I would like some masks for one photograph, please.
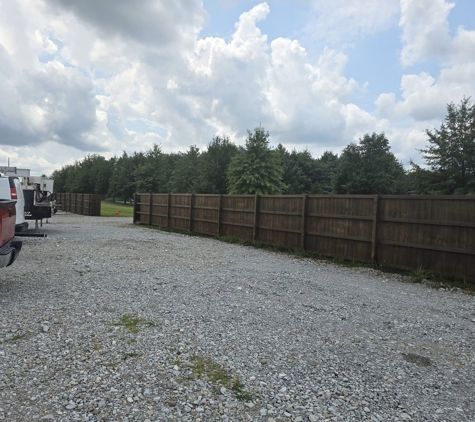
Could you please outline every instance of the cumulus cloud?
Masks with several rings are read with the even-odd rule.
[[[34,15],[28,12],[27,0],[19,0],[15,14],[23,26],[14,25],[0,36],[0,70],[8,84],[0,82],[0,94],[10,100],[0,105],[0,131],[3,143],[16,148],[27,145],[58,144],[84,152],[102,151],[108,155],[147,149],[156,142],[169,151],[186,148],[192,144],[205,145],[217,134],[228,135],[237,142],[243,142],[248,130],[261,124],[271,132],[274,141],[291,146],[303,145],[319,150],[330,143],[343,147],[355,126],[354,115],[367,116],[349,101],[360,88],[356,82],[343,76],[348,59],[346,55],[331,48],[325,48],[320,56],[310,60],[305,49],[297,40],[278,38],[270,41],[258,26],[271,12],[265,1],[240,15],[230,41],[218,37],[198,38],[197,34],[207,15],[198,1],[139,1],[132,9],[127,1],[69,2],[61,0],[44,0],[37,3]],[[11,39],[12,31],[25,32],[30,54],[17,62],[20,50]]]
[[[44,9],[41,4],[34,4],[29,11],[24,1],[6,3],[8,13],[0,15],[0,87],[0,137],[2,144],[15,146],[24,145],[36,145],[51,140],[64,145],[73,145],[79,148],[101,150],[97,146],[88,142],[84,135],[94,127],[96,120],[95,110],[96,101],[92,83],[80,70],[65,66],[54,59],[46,63],[39,59],[44,55],[54,54],[57,50],[56,44],[37,27],[47,24],[40,16]]]
[[[401,61],[404,66],[408,66],[435,56],[445,56],[450,53],[451,42],[449,31],[449,25],[447,19],[448,14],[455,4],[446,2],[445,0],[401,0],[401,16],[399,24],[402,29],[402,36],[403,48],[401,52]]]
[[[436,58],[440,60],[444,66],[450,66],[455,63],[473,62],[475,55],[475,31],[459,26],[455,37],[451,38],[448,17],[449,13],[457,4],[442,0],[401,0],[401,16],[399,24],[402,30],[401,38],[403,45],[401,52],[401,63],[406,67],[429,59]]]
[[[312,0],[310,2],[314,16],[308,29],[314,38],[321,39],[328,43],[336,44],[343,43],[352,43],[355,36],[361,36],[370,35],[390,27],[397,18],[399,10],[399,0],[365,0],[363,4],[360,0],[334,0],[330,1]]]
[[[127,40],[132,40],[140,44],[150,45],[156,48],[166,48],[170,46],[180,46],[184,41],[192,42],[206,20],[207,16],[200,2],[193,0],[176,0],[172,2],[163,0],[136,0],[132,3],[128,0],[85,0],[81,1],[59,0],[45,0],[50,4],[61,10],[69,11],[79,18],[88,26],[93,26],[108,37],[117,37]]]
[[[18,145],[24,145],[43,142],[50,139],[62,144],[75,146],[79,148],[89,148],[94,147],[83,138],[83,134],[91,130],[95,123],[95,94],[91,83],[79,70],[65,67],[60,63],[55,61],[40,65],[38,69],[19,71],[10,58],[0,51],[1,69],[0,96],[3,100],[0,104],[0,136],[3,144]]]
[[[33,160],[50,171],[92,152],[101,152],[107,157],[148,149],[155,143],[160,144],[166,152],[183,150],[193,144],[203,147],[216,135],[227,135],[237,142],[243,142],[248,130],[262,124],[271,134],[273,142],[318,153],[326,149],[338,150],[367,132],[380,131],[393,134],[401,150],[407,146],[404,139],[418,137],[408,130],[441,115],[453,95],[471,95],[465,88],[473,86],[474,61],[466,59],[475,41],[473,32],[460,27],[454,39],[449,38],[450,52],[431,50],[411,5],[407,5],[401,18],[406,60],[419,61],[431,54],[442,54],[448,63],[438,76],[425,73],[404,76],[401,81],[401,102],[394,93],[381,94],[376,103],[378,112],[374,114],[352,103],[352,98],[364,90],[353,78],[345,76],[348,57],[334,44],[310,55],[301,40],[286,38],[269,39],[260,27],[262,21],[271,17],[269,4],[262,2],[240,15],[230,39],[219,37],[199,38],[199,33],[208,18],[200,0],[180,0],[175,2],[140,0],[133,4],[124,0],[113,1],[19,0],[2,4],[8,15],[0,14],[0,97],[0,157],[9,156],[18,161],[18,166],[33,166]],[[368,0],[364,9],[357,0],[337,0],[333,2],[310,2],[317,15],[313,29],[346,43],[349,37],[375,33],[395,21],[398,9],[398,0]],[[435,10],[433,16],[446,16],[448,2],[436,0],[442,10]],[[443,22],[433,30],[441,34],[445,31]],[[424,0],[412,0],[423,6]],[[416,126],[407,123],[412,118]]]
[[[439,75],[432,75],[427,72],[421,72],[417,74],[406,74],[402,76],[400,88],[402,100],[398,102],[394,93],[382,93],[375,102],[380,117],[391,117],[400,118],[404,116],[412,119],[416,122],[424,122],[435,125],[443,119],[446,113],[446,105],[451,102],[457,103],[465,96],[475,96],[475,87],[473,83],[473,75],[475,71],[475,31],[459,27],[455,36],[451,37],[449,31],[448,15],[455,4],[442,0],[401,0],[401,14],[400,25],[402,29],[402,35],[403,47],[401,51],[401,63],[407,66],[435,58],[442,62]]]

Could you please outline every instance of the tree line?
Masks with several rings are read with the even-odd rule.
[[[96,193],[126,200],[136,192],[174,193],[235,194],[404,194],[408,193],[433,194],[475,194],[475,107],[468,98],[464,98],[459,105],[448,104],[447,115],[438,130],[426,130],[428,145],[421,152],[426,164],[425,168],[411,162],[411,168],[407,171],[391,151],[388,139],[384,133],[365,134],[357,143],[351,143],[338,155],[326,150],[319,158],[313,158],[309,151],[289,151],[281,143],[274,149],[270,144],[270,134],[262,126],[248,132],[245,145],[238,147],[225,136],[216,136],[203,152],[193,144],[185,153],[164,153],[158,145],[145,152],[126,153],[108,160],[95,154],[55,171],[51,176],[55,181],[55,192]]]

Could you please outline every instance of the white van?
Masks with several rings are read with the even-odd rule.
[[[28,227],[28,224],[25,219],[25,215],[24,211],[25,203],[23,192],[19,178],[14,176],[0,176],[0,199],[12,200],[16,201],[16,217],[15,232],[25,231]]]

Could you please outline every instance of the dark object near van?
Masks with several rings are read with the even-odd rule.
[[[23,192],[25,200],[25,218],[31,220],[39,220],[51,218],[51,207],[48,201],[40,205],[35,205],[35,196],[36,198],[36,203],[38,203],[39,195],[38,191],[25,189]]]

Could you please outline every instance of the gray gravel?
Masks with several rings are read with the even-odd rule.
[[[48,238],[25,238],[22,253],[15,264],[0,273],[0,419],[8,421],[295,421],[475,421],[475,298],[458,291],[439,290],[408,282],[404,277],[361,268],[357,269],[199,238],[161,232],[131,225],[130,219],[89,217],[61,214],[42,227]]]

